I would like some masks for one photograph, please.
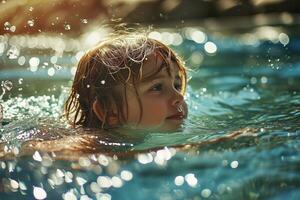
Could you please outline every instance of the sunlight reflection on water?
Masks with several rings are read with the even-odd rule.
[[[299,157],[299,119],[300,113],[299,78],[300,74],[298,61],[294,51],[289,51],[286,47],[293,48],[294,38],[280,28],[263,27],[232,37],[226,35],[208,34],[201,28],[190,28],[179,30],[168,29],[151,31],[148,35],[171,45],[186,58],[186,64],[194,70],[189,72],[190,80],[186,99],[189,105],[189,117],[182,131],[173,133],[149,133],[147,137],[137,143],[115,141],[115,138],[99,141],[98,145],[104,145],[122,151],[130,149],[143,150],[158,147],[162,148],[151,152],[141,153],[125,159],[101,154],[68,155],[63,157],[57,153],[34,151],[30,157],[0,160],[0,172],[3,189],[0,195],[7,195],[28,199],[89,199],[161,199],[161,197],[172,199],[208,198],[217,199],[240,199],[276,197],[282,195],[286,198],[295,199],[300,196],[295,190],[299,182],[297,169]],[[0,75],[2,93],[0,97],[0,130],[1,140],[9,143],[2,148],[7,152],[16,156],[20,155],[20,143],[35,137],[39,137],[43,131],[53,136],[76,133],[61,117],[63,104],[69,89],[69,82],[74,74],[75,64],[86,50],[107,35],[109,30],[87,32],[77,40],[70,38],[46,35],[30,36],[0,36],[0,55],[8,61]],[[221,137],[235,130],[247,127],[258,129],[256,136],[246,136],[231,140],[179,151],[169,146],[180,144],[200,143]],[[34,84],[28,81],[41,78]],[[37,89],[34,85],[38,85],[46,94]],[[42,55],[33,50],[42,50]],[[71,28],[66,24],[66,31]],[[49,48],[55,52],[49,53]]]

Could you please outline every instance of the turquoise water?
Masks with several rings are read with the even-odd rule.
[[[300,171],[300,59],[300,37],[280,27],[267,27],[278,33],[270,38],[258,36],[254,29],[246,33],[205,33],[199,29],[181,30],[182,43],[173,41],[173,47],[185,60],[190,69],[189,74],[190,79],[186,98],[189,108],[189,116],[182,131],[171,133],[150,133],[140,141],[124,141],[112,136],[102,140],[108,148],[112,147],[121,151],[125,149],[145,150],[160,147],[160,150],[124,158],[110,157],[98,154],[78,155],[79,161],[62,160],[56,159],[55,155],[36,152],[31,156],[0,160],[0,176],[1,180],[0,199],[88,199],[158,199],[162,200],[181,199],[300,199]],[[7,55],[10,49],[9,38],[2,37],[3,49],[0,62],[2,67],[0,75],[3,91],[0,102],[3,110],[2,124],[0,128],[1,140],[9,143],[5,150],[18,155],[18,147],[22,142],[38,137],[41,132],[47,132],[50,139],[59,135],[76,133],[76,130],[67,127],[60,114],[72,77],[72,67],[76,62],[74,55],[82,49],[72,49],[55,58],[52,51],[38,47],[32,48],[20,46],[16,58]],[[210,143],[214,139],[222,138],[232,132],[249,127],[248,134],[228,140]],[[181,150],[176,149],[171,146],[196,143],[201,145]],[[191,38],[190,31],[199,31]],[[205,37],[202,44],[201,39],[203,32]],[[36,67],[36,61],[33,57],[40,59]],[[176,33],[173,29],[167,33]],[[69,40],[65,37],[66,46]],[[26,61],[22,64],[23,55]]]

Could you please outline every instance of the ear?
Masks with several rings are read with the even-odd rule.
[[[113,109],[109,111],[108,110],[104,110],[98,101],[99,100],[95,100],[92,107],[93,111],[96,115],[99,120],[103,122],[105,122],[105,120],[106,118],[109,126],[110,124],[110,126],[118,124],[118,120],[117,113],[114,105],[113,108]]]

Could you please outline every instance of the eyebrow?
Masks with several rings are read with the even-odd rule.
[[[167,77],[165,76],[167,75],[163,74],[158,73],[157,75],[151,77],[150,75],[150,77],[146,77],[145,79],[141,81],[142,84],[146,84],[156,80],[159,79],[163,79]]]
[[[151,82],[155,80],[162,79],[163,79],[167,77],[166,74],[160,74],[159,72],[159,74],[152,77],[150,77],[142,81],[141,84],[146,84]],[[180,76],[178,75],[176,75],[175,78],[175,80],[181,80]]]
[[[162,70],[166,69],[167,71],[167,65],[169,65],[165,62],[162,62],[159,67],[158,72],[157,70],[154,74],[156,75],[149,74],[151,75],[142,78],[141,83],[142,84],[146,84],[153,81],[158,79],[162,79],[166,77],[165,73],[163,74],[161,74]],[[175,77],[175,80],[179,79],[180,81],[181,79],[181,78],[178,73]],[[168,73],[170,76],[169,72]]]
[[[159,67],[158,71],[155,72],[154,74],[155,74],[154,76],[151,74],[142,78],[141,83],[151,82],[152,81],[156,79],[162,78],[164,78],[162,77],[166,75],[161,74],[161,71],[166,67],[166,63],[162,62]]]

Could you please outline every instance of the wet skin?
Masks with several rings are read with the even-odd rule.
[[[147,79],[138,84],[137,88],[142,105],[142,117],[139,123],[140,112],[139,103],[133,87],[128,84],[127,89],[128,113],[127,125],[139,129],[149,129],[159,131],[174,131],[181,127],[183,121],[187,116],[187,106],[181,91],[181,80],[179,74],[178,66],[175,62],[171,62],[170,74],[165,67],[153,77]],[[157,71],[163,64],[163,62],[161,58],[152,54],[153,55],[148,56],[146,61],[144,62],[142,70],[143,78]]]

